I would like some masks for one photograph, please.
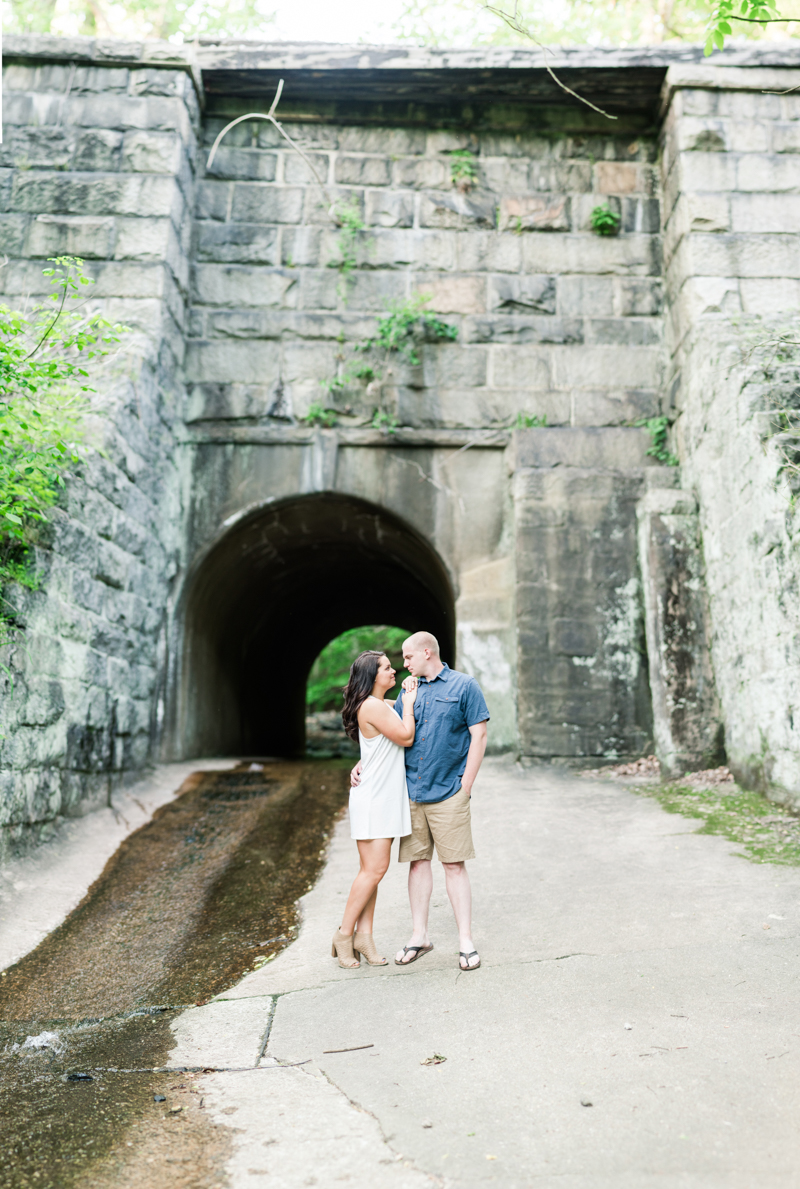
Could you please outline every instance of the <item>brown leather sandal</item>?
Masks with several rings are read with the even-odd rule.
[[[462,966],[460,961],[459,964],[459,969],[465,972],[476,970],[480,968],[481,964],[480,957],[477,964],[471,965],[469,963],[469,959],[473,956],[478,956],[478,951],[474,950],[469,953],[459,952],[459,958],[464,958],[467,964],[466,966]]]
[[[406,961],[395,958],[395,964],[401,966],[407,966],[413,963],[420,957],[434,949],[433,943],[423,946],[403,946],[403,955],[413,952],[414,956]]]

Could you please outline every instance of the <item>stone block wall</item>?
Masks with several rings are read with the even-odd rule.
[[[521,752],[535,757],[615,756],[640,753],[652,741],[653,733],[637,554],[635,507],[648,483],[665,481],[661,467],[647,466],[646,437],[636,429],[529,429],[516,432],[513,451],[516,542],[518,661],[518,714]]]
[[[325,184],[321,191],[308,167],[269,124],[252,120],[229,132],[198,189],[192,317],[187,365],[189,422],[304,416],[313,401],[334,404],[343,425],[361,422],[377,404],[374,391],[355,383],[334,399],[323,388],[352,357],[354,345],[374,334],[377,314],[415,294],[430,295],[430,307],[459,328],[459,342],[426,347],[418,368],[396,361],[383,400],[401,424],[416,427],[508,427],[520,413],[547,418],[547,425],[623,425],[659,410],[661,375],[661,294],[658,202],[653,140],[628,136],[544,137],[535,133],[457,134],[434,130],[286,124]],[[328,212],[339,203],[354,207],[365,225],[354,243],[355,267],[345,282],[339,271],[342,235]],[[477,186],[465,195],[451,181],[452,152],[466,148],[476,154]],[[592,207],[607,201],[622,213],[622,235],[603,239],[589,231]],[[229,104],[204,119],[204,144],[209,147],[236,107]]]
[[[8,258],[0,273],[1,299],[16,309],[45,292],[47,257],[65,253],[85,258],[87,274],[95,279],[88,306],[131,328],[120,352],[92,377],[97,391],[91,439],[95,447],[75,472],[35,547],[35,566],[42,580],[36,592],[15,587],[6,592],[24,631],[10,658],[0,709],[0,847],[18,837],[34,835],[60,814],[75,814],[109,799],[115,784],[147,763],[158,727],[170,585],[180,559],[180,505],[176,429],[182,409],[181,388],[198,107],[191,77],[183,70],[153,68],[141,61],[103,67],[87,63],[37,63],[6,58],[4,73],[4,142],[0,149],[0,250]]]
[[[669,312],[670,388],[674,401],[683,486],[697,496],[702,554],[710,608],[711,650],[730,764],[743,779],[796,801],[800,792],[800,726],[794,718],[800,669],[800,617],[797,598],[800,541],[792,492],[782,472],[784,459],[776,434],[776,408],[797,406],[799,372],[774,343],[782,332],[795,339],[800,296],[797,207],[800,188],[800,96],[791,90],[800,83],[800,71],[781,69],[723,69],[705,66],[669,68],[665,92],[666,112],[663,147],[665,267]]]
[[[683,64],[667,72],[662,144],[623,121],[610,132],[580,110],[564,120],[527,114],[527,130],[511,129],[504,111],[469,129],[370,124],[353,101],[346,117],[287,102],[285,121],[322,181],[265,121],[246,121],[230,131],[208,169],[207,151],[228,119],[268,103],[213,94],[201,116],[191,68],[167,47],[105,49],[77,38],[56,61],[52,45],[20,39],[5,67],[5,142],[0,150],[0,290],[12,306],[42,293],[42,267],[56,252],[82,255],[97,282],[91,301],[132,331],[98,381],[95,443],[36,546],[41,589],[11,592],[23,630],[0,706],[0,824],[4,838],[100,801],[162,747],[168,683],[181,684],[182,615],[198,572],[234,524],[289,499],[328,494],[342,508],[374,509],[433,549],[457,624],[459,661],[486,684],[500,743],[539,756],[628,755],[661,738],[677,765],[697,763],[716,725],[715,679],[731,764],[747,779],[800,795],[800,755],[794,721],[797,656],[797,534],[785,459],[795,448],[774,408],[800,405],[797,364],[763,344],[795,321],[800,288],[796,203],[800,182],[800,107],[794,71]],[[459,337],[421,346],[419,364],[389,356],[382,384],[356,380],[333,388],[390,305],[421,294]],[[674,414],[683,493],[653,494],[675,477],[645,456],[646,437],[633,422],[663,412]],[[652,724],[640,578],[645,577],[649,607],[674,611],[685,649],[662,654],[667,622],[651,614],[650,672],[659,720]],[[592,208],[606,202],[621,215],[620,235],[600,238],[589,228]],[[452,182],[453,153],[474,154],[476,185],[464,193]],[[334,409],[336,429],[313,429],[303,420],[316,402]],[[637,559],[636,502],[656,552]],[[367,427],[378,404],[400,424],[392,435]],[[688,697],[695,715],[688,747],[674,746]],[[338,220],[345,206],[364,223],[349,241]],[[690,653],[695,669],[682,694],[676,675]],[[513,431],[521,416],[548,426]],[[673,577],[678,585],[674,604],[661,598]]]

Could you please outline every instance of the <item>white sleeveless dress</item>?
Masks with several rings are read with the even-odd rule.
[[[403,837],[412,832],[405,766],[405,749],[381,734],[373,739],[366,738],[359,729],[362,768],[360,785],[350,790],[349,811],[352,838],[358,840]]]

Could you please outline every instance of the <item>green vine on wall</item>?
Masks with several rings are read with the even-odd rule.
[[[647,430],[651,438],[651,446],[647,449],[646,454],[669,466],[675,467],[679,465],[679,459],[668,448],[668,433],[671,422],[667,416],[658,416],[639,420],[634,424]]]
[[[359,235],[366,227],[361,215],[357,199],[353,198],[349,203],[339,202],[332,209],[332,213],[341,230],[337,240],[337,246],[340,256],[340,260],[330,262],[329,267],[338,269],[340,276],[338,292],[343,301],[347,300],[349,277],[357,265],[356,248]]]
[[[382,406],[381,387],[390,374],[392,358],[399,356],[412,366],[421,364],[419,352],[422,344],[457,340],[458,327],[448,323],[424,308],[430,300],[430,295],[418,294],[404,301],[391,304],[385,314],[379,316],[376,335],[354,346],[356,357],[347,362],[337,375],[321,383],[329,398],[343,395],[348,388],[357,383],[364,384],[367,395],[379,398],[369,421],[371,427],[392,435],[399,426],[397,418]],[[336,409],[315,401],[303,419],[305,424],[331,428],[339,421]]]

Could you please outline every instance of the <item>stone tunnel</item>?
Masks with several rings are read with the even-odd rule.
[[[594,109],[557,88],[534,49],[449,50],[203,42],[191,47],[38,36],[5,39],[1,236],[4,301],[13,308],[43,293],[47,258],[64,252],[82,257],[94,281],[93,304],[131,329],[99,381],[93,442],[35,547],[40,588],[7,590],[21,633],[8,655],[0,762],[3,839],[15,841],[62,815],[85,812],[155,760],[210,755],[299,755],[303,748],[303,687],[314,656],[340,631],[374,621],[436,631],[447,660],[478,677],[492,710],[491,748],[581,765],[656,751],[667,772],[727,761],[741,779],[790,800],[800,795],[800,757],[793,710],[798,668],[796,519],[777,409],[796,406],[796,365],[764,354],[762,345],[794,319],[799,299],[800,49],[756,43],[726,51],[724,66],[702,62],[696,47],[557,51],[552,66]],[[423,343],[416,361],[395,355],[380,387],[341,375],[388,309],[417,296],[457,337]],[[208,167],[209,148],[229,121],[268,109],[283,78],[278,116],[294,145],[271,122],[250,118],[230,129]],[[591,219],[598,204],[618,214],[619,234],[598,236]],[[659,461],[643,422],[660,416],[671,426]],[[459,186],[452,155],[467,151],[476,176]],[[340,204],[355,213],[348,240]]]

